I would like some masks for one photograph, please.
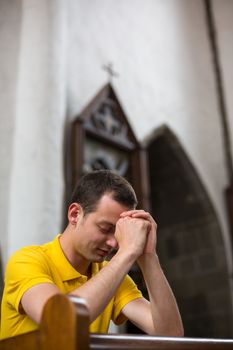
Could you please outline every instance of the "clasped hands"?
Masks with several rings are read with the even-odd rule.
[[[132,210],[121,213],[120,218],[116,225],[115,237],[117,241],[120,250],[124,249],[129,252],[132,251],[136,256],[136,258],[144,254],[148,254],[155,253],[156,243],[156,234],[157,226],[154,220],[151,215],[143,210]]]

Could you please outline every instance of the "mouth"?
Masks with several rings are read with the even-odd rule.
[[[98,248],[97,250],[98,254],[99,255],[103,257],[104,257],[110,254],[110,251],[108,250],[106,250]]]

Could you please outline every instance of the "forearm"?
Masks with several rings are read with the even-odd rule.
[[[118,251],[117,253],[105,267],[97,274],[89,280],[83,285],[75,290],[70,294],[78,296],[83,298],[86,302],[89,310],[90,316],[90,322],[94,321],[104,309],[114,295],[116,290],[119,286],[125,276],[136,259],[128,254],[122,253]]]
[[[150,300],[151,310],[154,325],[155,333],[156,335],[167,336],[183,336],[183,327],[179,311],[176,302],[175,298],[161,267],[157,255],[153,253],[149,254],[143,254],[137,261],[139,266],[142,271],[143,275],[148,291]]]

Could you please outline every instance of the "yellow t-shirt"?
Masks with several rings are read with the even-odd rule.
[[[24,313],[20,313],[19,306],[23,294],[30,288],[40,283],[49,283],[54,284],[59,288],[62,293],[67,294],[78,288],[87,281],[87,277],[75,270],[66,258],[61,248],[58,235],[53,241],[40,246],[32,246],[23,248],[16,252],[10,259],[7,265],[5,276],[5,286],[2,301],[0,338],[5,338],[28,332],[37,329],[38,325],[33,321]],[[122,308],[128,303],[133,300],[143,296],[130,277],[127,275],[103,312],[90,326],[90,332],[107,333],[111,318],[117,325],[125,321],[125,317],[120,317]],[[92,263],[92,277],[100,271],[108,262],[101,263]]]

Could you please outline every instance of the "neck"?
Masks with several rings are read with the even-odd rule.
[[[91,265],[90,261],[89,261],[77,253],[73,247],[73,245],[71,231],[70,227],[68,226],[62,234],[59,239],[60,244],[63,252],[67,259],[70,263],[80,274],[85,275],[89,277],[91,274]]]

